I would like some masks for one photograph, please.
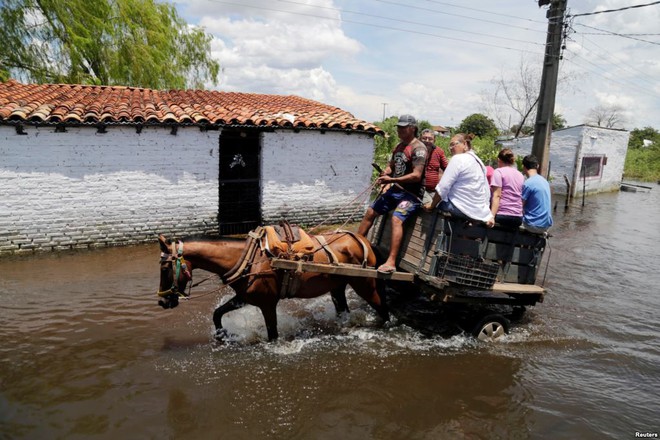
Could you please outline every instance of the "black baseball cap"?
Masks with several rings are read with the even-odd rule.
[[[411,115],[406,114],[400,116],[397,125],[402,127],[412,125],[417,125],[417,122],[415,118]]]

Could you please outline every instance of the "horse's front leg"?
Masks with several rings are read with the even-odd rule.
[[[216,330],[215,334],[216,338],[221,339],[226,336],[226,330],[222,326],[222,319],[223,315],[234,310],[236,310],[244,306],[245,302],[241,300],[237,295],[232,298],[224,304],[218,307],[214,312],[213,316],[213,320]]]
[[[342,284],[341,286],[331,289],[330,293],[336,312],[337,316],[341,316],[340,315],[345,312],[348,314],[349,310],[346,297],[345,288],[346,290],[346,284]]]
[[[271,341],[278,339],[277,319],[276,308],[276,302],[274,303],[269,303],[258,307],[260,308],[264,318],[268,336],[268,340]]]

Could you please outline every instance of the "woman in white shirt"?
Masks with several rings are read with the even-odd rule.
[[[450,144],[450,149],[452,157],[440,181],[435,189],[436,193],[432,202],[423,207],[427,210],[431,210],[440,203],[439,209],[449,213],[456,217],[467,218],[484,222],[492,226],[494,219],[490,209],[490,190],[486,176],[486,169],[483,163],[472,150],[471,141],[475,135],[459,133],[452,137]]]

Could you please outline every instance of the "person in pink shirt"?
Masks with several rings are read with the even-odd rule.
[[[487,167],[486,165],[486,175],[489,186],[491,183],[492,177],[494,172],[494,168],[492,166],[488,165]]]
[[[522,201],[522,189],[524,182],[524,175],[516,168],[515,161],[515,155],[510,149],[506,148],[500,151],[498,155],[498,168],[495,169],[491,180],[491,212],[494,216],[494,221],[501,226],[509,228],[518,228],[522,223],[523,210]]]

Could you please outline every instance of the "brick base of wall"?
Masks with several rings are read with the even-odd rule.
[[[202,220],[198,219],[188,222],[179,220],[175,221],[152,222],[140,224],[130,224],[122,222],[104,222],[103,224],[66,226],[59,230],[36,232],[28,230],[18,231],[6,231],[0,232],[0,255],[7,254],[19,254],[76,249],[98,248],[156,242],[158,234],[165,234],[168,238],[190,236],[218,236],[218,225],[215,217]]]

